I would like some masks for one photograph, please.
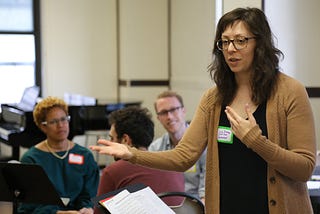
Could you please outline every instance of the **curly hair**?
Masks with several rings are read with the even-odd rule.
[[[256,104],[259,104],[267,100],[273,92],[279,71],[279,58],[283,57],[283,53],[275,47],[272,33],[265,14],[260,9],[254,8],[238,8],[229,12],[222,16],[218,23],[214,42],[216,43],[221,37],[226,28],[234,24],[239,21],[244,23],[253,34],[256,40],[256,46],[254,55],[253,66],[254,71],[251,76],[252,101]],[[238,86],[236,83],[234,74],[228,66],[221,51],[215,45],[212,52],[213,54],[213,61],[208,68],[211,78],[215,82],[218,89],[218,99],[222,105],[230,104],[234,97]]]
[[[110,125],[114,125],[118,138],[122,138],[125,133],[130,137],[132,141],[132,145],[137,148],[140,147],[146,147],[146,148],[150,145],[153,140],[154,136],[154,124],[152,120],[152,116],[150,112],[147,108],[141,108],[137,106],[130,106],[125,108],[111,112],[108,117],[108,121]]]
[[[35,107],[33,112],[33,116],[35,124],[39,127],[40,127],[42,122],[46,120],[47,113],[53,108],[57,107],[60,108],[68,115],[68,107],[66,103],[62,99],[55,97],[53,97],[49,96],[38,103]]]

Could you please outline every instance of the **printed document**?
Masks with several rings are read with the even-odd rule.
[[[152,191],[150,187],[146,187],[138,191],[131,193],[125,189],[113,197],[104,199],[98,202],[103,206],[112,214],[156,214],[154,213],[161,214],[175,214],[173,210],[169,207]]]

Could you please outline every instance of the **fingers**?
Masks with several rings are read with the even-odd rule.
[[[248,120],[249,119],[253,117],[253,115],[250,109],[249,104],[247,104],[245,105],[245,109],[247,116]]]
[[[232,120],[239,123],[243,118],[239,115],[229,106],[227,106],[225,111],[229,120],[231,119]],[[246,119],[254,119],[254,117],[249,105],[250,104],[246,104],[245,107],[245,111],[247,116]]]
[[[89,146],[89,149],[93,151],[95,151],[101,154],[112,155],[110,152],[110,151],[109,147],[105,146],[96,145],[94,146]]]
[[[101,149],[101,146],[89,146],[89,150],[90,149],[93,151],[98,151],[98,153]]]
[[[83,208],[79,210],[80,214],[93,214],[93,209],[91,208]]]
[[[100,139],[96,142],[99,144],[105,145],[108,146],[112,144],[113,142],[103,139]]]
[[[252,110],[247,103],[244,107],[245,112],[242,113],[242,117],[234,110],[229,106],[226,107],[225,112],[230,123],[231,129],[232,131],[235,135],[237,137],[241,140],[251,128],[255,126],[256,122],[256,121],[253,115]]]
[[[242,119],[231,107],[227,106],[225,112],[227,116],[228,120],[229,120],[231,125],[238,124],[241,120]]]
[[[127,145],[122,144],[102,139],[99,139],[97,143],[101,145],[95,145],[89,146],[89,149],[93,150],[91,151],[96,151],[100,154],[110,155],[115,157],[127,160],[129,160],[133,155],[129,150],[127,146]]]
[[[235,112],[231,107],[227,106],[226,105],[226,110],[224,111],[228,114],[226,115],[230,115],[233,119],[235,117],[236,113]]]
[[[99,144],[101,145],[94,145],[90,146],[89,145],[89,149],[91,149],[91,150],[100,152],[101,151],[103,147],[101,146],[99,146],[102,145],[109,146],[113,144],[113,142],[103,139],[100,139],[96,142]]]
[[[250,123],[255,124],[256,122],[255,117],[254,119],[253,113],[250,108],[248,103],[247,105],[246,103],[245,108],[245,109],[247,116],[247,117]]]

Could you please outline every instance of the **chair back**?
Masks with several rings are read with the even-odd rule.
[[[178,197],[183,197],[183,202],[179,205],[169,207],[177,214],[204,214],[205,212],[204,204],[197,198],[185,192],[164,192],[162,193],[157,194],[159,198],[170,197],[175,197],[180,196]]]

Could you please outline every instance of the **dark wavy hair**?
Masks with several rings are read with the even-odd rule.
[[[231,26],[236,22],[240,21],[246,24],[247,27],[256,39],[256,45],[253,62],[253,67],[254,71],[251,77],[252,101],[256,104],[260,104],[268,99],[271,95],[274,89],[279,71],[279,61],[280,57],[283,57],[283,53],[275,47],[271,30],[267,19],[263,11],[257,8],[238,8],[229,12],[222,16],[218,23],[214,42],[213,55],[213,61],[208,68],[211,78],[215,83],[218,89],[218,99],[222,105],[227,105],[231,103],[234,98],[238,86],[236,83],[234,74],[228,66],[223,56],[223,52],[218,49],[216,45],[217,41],[221,38],[222,34],[226,29],[227,27]]]
[[[115,130],[119,139],[125,134],[126,134],[131,138],[133,146],[137,148],[140,147],[146,147],[146,148],[150,145],[153,140],[154,136],[154,124],[152,120],[152,115],[147,108],[141,108],[138,106],[130,106],[125,108],[111,112],[108,117],[108,121],[110,125],[114,124]]]

